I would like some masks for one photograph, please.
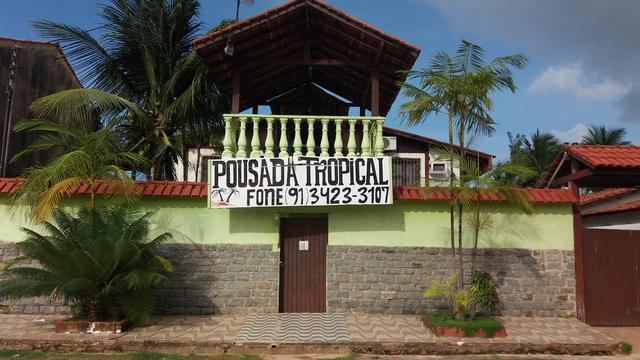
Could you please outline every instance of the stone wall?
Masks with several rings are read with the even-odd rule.
[[[256,312],[254,313],[278,312],[279,253],[272,251],[271,246],[249,245],[198,245],[170,244],[163,247],[163,253],[173,264],[175,268],[169,283],[162,288],[156,290],[156,312],[162,314],[226,314]],[[4,312],[32,314],[36,313],[47,314],[69,312],[60,299],[52,305],[48,298],[29,298],[16,301],[6,301],[1,305]],[[19,255],[12,243],[0,243],[0,263],[5,263]]]
[[[443,279],[456,269],[450,249],[436,248],[373,247],[355,246],[329,246],[327,258],[327,299],[329,312],[400,313],[418,314],[444,308],[444,302],[423,299],[423,291],[432,279]],[[560,316],[575,314],[575,285],[573,251],[551,250],[542,251],[521,249],[479,249],[477,258],[478,270],[489,272],[497,282],[500,303],[497,314],[520,316]],[[469,269],[470,263],[469,250],[463,256],[465,269]]]
[[[201,245],[171,244],[163,247],[163,253],[176,266],[171,282],[157,291],[157,312],[163,314],[210,314],[265,313],[278,311],[279,253],[267,245]],[[394,313],[417,314],[445,307],[441,301],[425,300],[422,295],[424,289],[432,279],[443,279],[456,269],[449,249],[439,248],[376,247],[356,246],[329,246],[327,257],[327,311],[333,312]],[[543,251],[519,249],[480,249],[478,255],[478,268],[491,274],[497,282],[500,301],[499,314],[525,316],[559,316],[575,314],[575,281],[572,251],[550,250]],[[4,310],[16,313],[61,313],[67,310],[61,301],[51,305],[48,298],[32,298],[3,304]],[[18,255],[12,243],[0,243],[0,264]],[[465,268],[469,268],[470,257],[467,251],[464,258]]]
[[[279,252],[272,251],[271,245],[185,245],[171,244],[164,249],[164,254],[173,264],[175,268],[171,282],[161,289],[157,290],[158,298],[156,306],[158,313],[169,314],[210,314],[263,313],[278,312]]]

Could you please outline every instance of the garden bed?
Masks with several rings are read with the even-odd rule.
[[[124,320],[109,322],[110,321],[94,322],[86,320],[64,319],[55,321],[55,332],[58,333],[121,333],[125,331],[129,321]]]
[[[423,318],[423,324],[437,336],[452,337],[479,337],[483,338],[506,337],[507,333],[503,325],[497,320],[493,318],[484,316],[479,316],[472,320],[457,320],[441,314],[426,314]]]

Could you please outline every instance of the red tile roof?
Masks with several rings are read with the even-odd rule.
[[[628,203],[620,204],[608,207],[597,209],[583,213],[582,216],[588,216],[608,214],[640,210],[640,200],[636,200],[638,201],[633,201]]]
[[[182,197],[206,197],[207,193],[207,182],[190,182],[168,181],[137,181],[138,187],[137,192],[143,196],[159,196]],[[10,193],[16,190],[20,182],[20,178],[0,178],[0,193]],[[113,193],[115,189],[113,185],[103,180],[97,188],[96,192],[99,194]],[[84,185],[70,192],[75,195],[84,195],[89,193],[89,189],[87,185]]]
[[[394,189],[394,199],[399,200],[451,200],[450,192],[444,189],[430,189],[414,187],[399,187]],[[522,190],[528,194],[530,201],[538,203],[573,203],[578,200],[573,193],[566,189],[538,189],[528,188]],[[503,196],[493,193],[486,192],[481,195],[481,200],[486,201],[506,201]]]
[[[584,195],[581,196],[580,201],[581,205],[589,204],[597,201],[609,198],[627,194],[638,189],[636,188],[611,188],[613,189],[608,189]]]
[[[207,197],[207,182],[153,181],[137,181],[138,187],[137,191],[143,196],[180,197]],[[412,187],[398,187],[394,189],[394,198],[397,200],[449,200],[450,196],[449,192],[443,189],[432,189],[428,191],[428,199],[426,196],[426,188]],[[522,189],[530,195],[530,200],[534,202],[547,203],[572,203],[577,200],[569,190],[559,189]],[[16,190],[20,182],[20,178],[0,178],[0,193],[10,193]],[[97,191],[98,194],[110,193],[114,191],[114,186],[109,184],[105,181],[100,184]],[[504,197],[491,193],[484,193],[481,198],[484,201],[504,201]],[[88,194],[88,186],[82,186],[73,190],[71,194],[78,195],[83,195]]]
[[[634,168],[640,168],[640,147],[631,145],[621,146],[623,145],[564,145],[562,148],[563,151],[567,151],[573,156],[581,160],[587,165],[591,167],[611,167]]]

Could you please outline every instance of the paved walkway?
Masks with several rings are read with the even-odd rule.
[[[135,328],[125,334],[55,334],[53,322],[60,317],[52,316],[15,315],[0,315],[0,345],[4,347],[16,346],[49,349],[82,345],[81,350],[95,351],[120,350],[171,350],[171,346],[179,348],[177,352],[217,352],[230,350],[249,353],[256,349],[285,349],[287,344],[292,349],[304,344],[313,347],[308,349],[323,352],[337,349],[362,352],[408,354],[477,352],[481,349],[486,352],[535,352],[554,351],[562,353],[579,353],[602,352],[610,348],[616,341],[611,337],[574,319],[509,317],[500,318],[509,332],[507,337],[490,339],[436,337],[421,324],[420,316],[356,314],[267,314],[212,316],[157,316],[152,326]]]

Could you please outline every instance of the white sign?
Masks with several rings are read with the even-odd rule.
[[[273,207],[288,206],[360,205],[392,204],[391,157],[309,157],[301,156],[285,158],[240,158],[217,160],[209,160],[208,203],[210,208]]]
[[[307,240],[300,240],[298,243],[299,247],[299,251],[308,251],[309,247],[309,241]]]

